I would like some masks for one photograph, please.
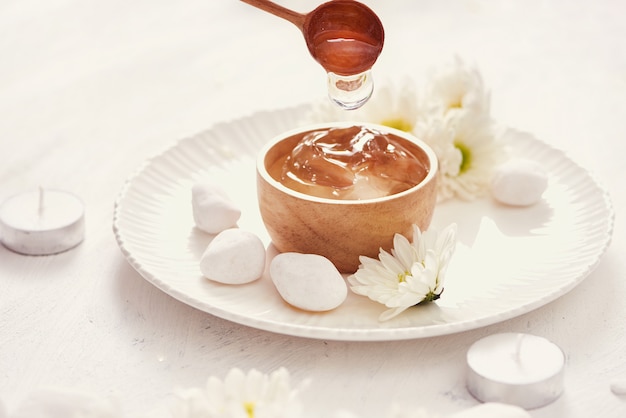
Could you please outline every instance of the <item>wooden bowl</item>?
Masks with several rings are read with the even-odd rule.
[[[326,257],[343,273],[354,273],[358,268],[360,255],[377,258],[380,248],[390,251],[395,233],[403,234],[411,241],[413,224],[418,225],[422,231],[427,229],[432,218],[436,202],[436,186],[438,163],[435,153],[427,144],[408,133],[381,125],[361,123],[333,123],[307,126],[281,134],[269,141],[260,152],[257,162],[257,192],[261,216],[274,245],[281,252],[293,252],[319,254]],[[342,200],[316,197],[290,189],[269,174],[268,168],[293,148],[299,141],[304,133],[314,130],[350,126],[368,127],[393,136],[408,148],[415,151],[429,168],[427,175],[420,183],[400,193],[378,198],[359,200]]]

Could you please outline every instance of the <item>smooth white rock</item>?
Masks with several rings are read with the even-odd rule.
[[[520,407],[512,405],[492,402],[493,403],[485,403],[451,415],[449,418],[530,418],[531,416],[527,411]]]
[[[340,306],[345,300],[347,296],[347,286],[344,279],[332,262],[323,256],[312,254],[305,254],[289,252],[279,254],[273,259],[270,265],[270,276],[280,295],[286,302],[298,308],[309,311],[328,311]]]
[[[266,250],[260,238],[251,232],[232,227],[217,234],[207,247],[200,260],[200,269],[203,275],[209,279],[218,282],[228,284],[242,284],[254,281],[261,277],[265,268],[266,256]]]
[[[525,159],[515,159],[506,162],[496,168],[491,184],[491,189],[493,197],[498,201],[505,204],[515,206],[529,206],[538,202],[541,198],[548,185],[548,176],[546,171],[541,165],[534,161]]]
[[[626,395],[626,380],[620,380],[616,379],[611,382],[610,387],[612,392],[616,395],[623,396],[621,395]]]
[[[241,211],[230,199],[225,191],[220,187],[209,182],[198,182],[192,186],[192,206],[193,216],[196,226],[202,230],[211,234],[216,234],[224,230],[235,226],[241,215]]]

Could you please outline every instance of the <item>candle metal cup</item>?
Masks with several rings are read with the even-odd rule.
[[[71,249],[83,241],[85,225],[84,220],[84,206],[79,198],[69,193],[55,190],[40,190],[16,195],[6,200],[0,207],[0,235],[3,245],[14,252],[26,255],[49,255],[58,253]]]
[[[290,189],[269,174],[268,168],[298,143],[303,133],[319,129],[354,126],[355,124],[335,123],[304,127],[281,134],[269,141],[259,154],[257,165],[257,187],[259,206],[263,221],[275,247],[281,252],[294,252],[316,254],[326,257],[343,273],[353,273],[359,268],[359,256],[377,257],[381,248],[388,250],[392,247],[393,237],[397,232],[412,239],[412,225],[417,224],[422,231],[427,229],[432,218],[436,202],[436,184],[438,165],[435,153],[427,144],[408,133],[380,125],[362,124],[356,125],[373,128],[382,133],[391,134],[419,150],[426,156],[429,170],[425,178],[418,184],[402,192],[383,197],[359,200],[342,200],[316,197]]]
[[[471,346],[467,354],[467,389],[480,402],[498,402],[519,406],[525,409],[535,409],[549,404],[557,399],[563,391],[564,370],[565,356],[559,347],[544,338],[527,334],[511,333],[504,333],[488,336],[478,341]]]

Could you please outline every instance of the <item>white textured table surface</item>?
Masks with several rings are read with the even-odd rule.
[[[143,161],[172,145],[178,139],[197,133],[218,122],[244,116],[258,110],[283,108],[325,96],[323,70],[310,58],[299,35],[291,25],[235,0],[132,1],[83,2],[75,0],[11,0],[0,3],[0,200],[41,185],[70,191],[84,198],[87,213],[85,242],[69,252],[47,257],[20,256],[0,246],[0,397],[10,411],[33,390],[42,386],[76,388],[118,400],[127,416],[168,416],[156,406],[176,386],[201,386],[209,375],[223,376],[233,366],[270,372],[284,365],[296,380],[313,379],[303,398],[311,416],[325,416],[342,407],[365,417],[381,417],[392,402],[413,403],[445,415],[477,405],[464,386],[465,353],[474,340],[501,331],[526,332],[547,337],[563,348],[567,359],[564,395],[551,405],[530,412],[533,417],[626,417],[626,398],[611,393],[610,382],[626,378],[626,242],[622,217],[626,210],[623,168],[626,110],[626,3],[615,1],[365,1],[380,14],[387,31],[385,51],[375,68],[377,77],[391,78],[408,73],[417,75],[456,54],[479,67],[492,93],[492,113],[499,122],[527,131],[561,149],[594,174],[610,191],[616,214],[614,240],[596,270],[571,292],[542,308],[496,325],[443,337],[391,342],[337,342],[290,337],[240,326],[191,308],[153,287],[128,265],[116,244],[111,227],[114,202],[125,180]],[[285,6],[304,11],[314,8],[316,1],[282,1]]]

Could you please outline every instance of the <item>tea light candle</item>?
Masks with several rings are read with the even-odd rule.
[[[4,245],[15,252],[28,255],[44,255],[53,254],[65,251],[78,245],[84,238],[84,206],[80,199],[70,193],[54,190],[45,190],[40,188],[38,191],[28,192],[14,196],[6,200],[0,207],[0,236]]]
[[[474,397],[483,402],[496,402],[516,405],[526,409],[532,409],[547,405],[557,399],[563,391],[563,377],[565,356],[559,347],[545,338],[527,334],[515,333],[503,333],[489,336],[474,343],[467,352],[467,388]]]

